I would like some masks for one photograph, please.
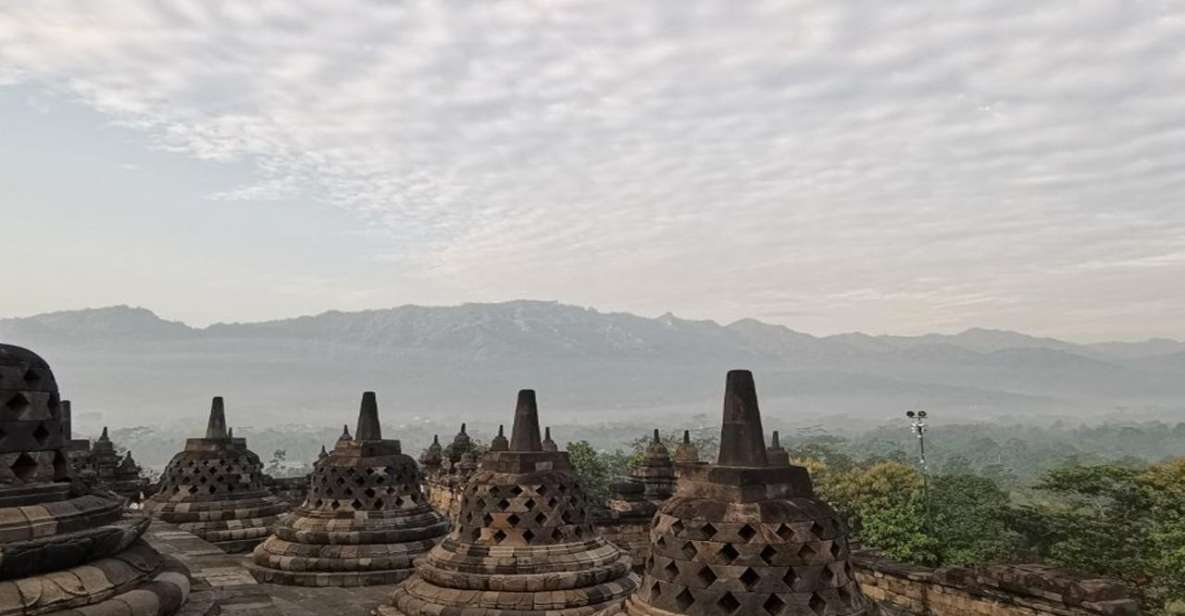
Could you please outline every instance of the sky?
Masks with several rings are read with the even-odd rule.
[[[725,322],[748,316],[818,334],[852,331],[909,334],[990,326],[1081,340],[1185,336],[1185,3],[1167,1],[1004,1],[903,3],[821,0],[762,2],[396,2],[392,1],[88,2],[0,0],[0,202],[7,289],[0,297],[0,317],[124,303],[196,325],[402,305],[543,299],[654,316],[665,312]]]

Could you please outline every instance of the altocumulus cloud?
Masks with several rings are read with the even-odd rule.
[[[395,257],[376,254],[376,268],[398,261],[424,279],[449,280],[472,295],[543,295],[653,311],[671,308],[718,317],[760,316],[818,330],[860,327],[901,331],[983,324],[1054,333],[1182,334],[1179,317],[1185,306],[1185,108],[1185,5],[1177,2],[834,2],[347,2],[48,2],[0,3],[0,82],[43,84],[145,132],[159,147],[214,161],[245,161],[257,167],[259,182],[211,198],[255,200],[303,195],[340,205],[402,246]]]

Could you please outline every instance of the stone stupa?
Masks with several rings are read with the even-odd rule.
[[[675,469],[668,450],[662,442],[659,431],[656,429],[640,463],[628,471],[628,476],[621,481],[614,482],[610,487],[610,497],[606,503],[605,510],[597,512],[597,529],[615,544],[629,551],[635,571],[640,572],[650,551],[649,534],[649,523],[660,506],[675,493]]]
[[[640,587],[620,611],[610,610],[604,613],[642,616],[704,615],[709,616],[761,615],[766,616],[868,616],[879,613],[853,577],[845,529],[833,509],[814,495],[809,473],[800,466],[769,466],[753,377],[749,371],[734,370],[727,374],[720,453],[717,463],[683,468],[676,494],[661,507],[651,526],[652,552]]]
[[[464,490],[458,523],[447,537],[418,562],[416,574],[395,590],[388,605],[377,608],[383,616],[416,616],[450,614],[481,614],[485,616],[581,616],[620,604],[635,588],[637,579],[630,571],[630,559],[624,552],[592,531],[589,498],[572,472],[566,451],[544,452],[534,391],[522,390],[519,395],[511,437],[506,449],[491,447]]]
[[[160,554],[141,539],[150,522],[145,515],[125,511],[123,499],[105,490],[93,491],[75,478],[64,450],[72,435],[64,422],[57,384],[49,365],[35,353],[20,347],[0,344],[0,614],[25,616],[42,615],[81,615],[166,616],[176,613],[189,597],[190,579],[187,569],[173,558]]]
[[[421,487],[421,473],[412,457],[402,453],[400,441],[382,438],[375,393],[364,393],[354,439],[339,441],[332,452],[316,461],[305,501],[276,525],[274,534],[254,550],[252,572],[259,581],[301,586],[351,586],[398,583],[412,574],[413,560],[429,550],[448,530],[448,521],[430,507]]]
[[[214,397],[212,404],[205,437],[187,439],[184,450],[174,456],[163,472],[157,493],[144,501],[143,507],[155,518],[177,525],[228,552],[243,552],[251,550],[268,536],[278,515],[287,511],[287,506],[266,488],[260,458],[248,449],[244,438],[235,438],[227,431],[223,398]]]
[[[109,438],[108,429],[104,427],[100,436],[90,445],[88,450],[76,460],[77,468],[96,484],[125,498],[131,503],[140,503],[143,494],[148,488],[148,481],[141,476],[141,468],[135,463],[130,451],[121,456],[116,452],[114,444]]]

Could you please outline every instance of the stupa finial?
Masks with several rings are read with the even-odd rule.
[[[205,439],[225,439],[229,438],[226,427],[224,401],[221,396],[215,396],[212,401]]]
[[[728,372],[726,380],[726,388],[723,405],[723,417],[718,464],[722,466],[763,467],[768,464],[764,439],[754,380],[751,372],[747,370],[733,370]]]
[[[355,436],[355,440],[362,441],[371,441],[382,440],[381,427],[378,416],[376,392],[368,391],[363,393]]]
[[[510,451],[543,451],[535,391],[530,389],[524,389],[519,391],[510,441]]]

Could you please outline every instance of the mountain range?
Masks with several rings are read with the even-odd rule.
[[[147,309],[121,306],[0,319],[0,341],[31,347],[49,360],[78,415],[118,424],[182,421],[200,422],[210,395],[226,395],[231,412],[241,407],[240,424],[314,423],[348,418],[361,390],[378,390],[385,416],[508,418],[517,388],[537,388],[544,411],[589,421],[643,414],[716,413],[725,370],[740,366],[755,370],[765,412],[815,423],[896,417],[909,408],[925,408],[937,415],[964,419],[1005,415],[1036,418],[1185,417],[1185,342],[1165,339],[1081,344],[1001,330],[971,329],[954,335],[878,336],[856,333],[820,337],[748,318],[729,324],[681,319],[669,313],[653,319],[537,300],[444,307],[409,306],[356,312],[338,312],[256,323],[219,323],[202,329],[162,319]]]

